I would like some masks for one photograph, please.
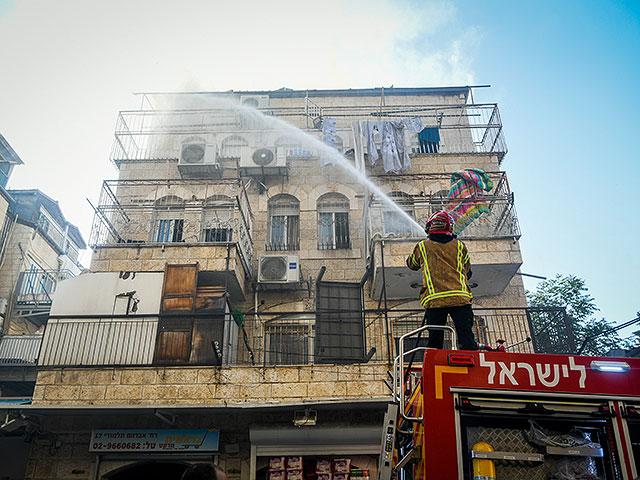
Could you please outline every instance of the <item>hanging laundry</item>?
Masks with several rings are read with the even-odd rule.
[[[417,134],[423,130],[424,126],[422,121],[420,117],[415,117],[411,118],[402,119],[409,133],[413,134]]]
[[[382,139],[382,146],[381,150],[382,154],[383,165],[385,173],[402,173],[407,171],[411,166],[411,164],[405,140],[404,131],[405,125],[404,120],[394,120],[390,121],[361,121],[360,126],[361,130],[367,149],[370,167],[375,166],[379,157],[375,140],[375,133],[377,129]]]
[[[449,202],[445,210],[451,214],[455,221],[454,233],[458,234],[464,230],[473,220],[477,218],[483,213],[489,213],[488,205],[483,199],[483,191],[490,191],[493,187],[493,182],[483,170],[472,168],[454,172],[451,176],[451,186],[448,196]]]
[[[332,117],[326,117],[326,116],[322,118],[322,141],[326,144],[332,148],[336,149],[336,119]],[[326,155],[321,155],[322,161],[324,166],[331,166],[335,165],[335,159],[330,156]]]
[[[398,171],[395,173],[402,173],[407,171],[411,167],[411,163],[405,140],[405,132],[404,134],[405,125],[404,120],[393,120],[389,122],[392,126],[394,137],[397,154],[397,159]]]
[[[379,157],[378,154],[377,147],[375,142],[376,122],[368,121],[361,121],[360,124],[361,131],[364,138],[364,142],[367,148],[367,153],[370,166],[374,167],[376,164]]]
[[[384,169],[385,173],[400,173],[401,168],[394,132],[391,122],[385,121],[379,123],[378,127],[380,131],[382,139],[382,146],[381,150]]]
[[[420,148],[421,153],[438,153],[440,140],[439,127],[426,127],[418,133],[418,137]]]

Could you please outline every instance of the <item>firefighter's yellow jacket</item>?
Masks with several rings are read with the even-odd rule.
[[[465,305],[472,303],[472,296],[468,282],[468,278],[470,270],[470,260],[466,246],[460,240],[454,239],[445,243],[436,242],[427,238],[416,245],[413,251],[406,261],[408,267],[413,270],[422,270],[423,287],[420,293],[420,303],[425,308],[436,308]]]

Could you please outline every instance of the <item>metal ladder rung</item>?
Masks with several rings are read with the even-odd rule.
[[[393,470],[394,474],[407,465],[414,462],[420,458],[421,445],[414,445],[410,451],[399,461]]]

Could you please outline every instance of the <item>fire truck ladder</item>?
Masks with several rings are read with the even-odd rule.
[[[393,466],[393,459],[396,440],[398,433],[407,434],[414,433],[410,431],[402,431],[397,425],[404,420],[411,423],[423,423],[423,417],[414,417],[407,415],[409,403],[405,402],[404,356],[426,350],[426,347],[417,347],[405,352],[404,347],[404,341],[409,337],[420,334],[425,330],[446,330],[450,332],[451,336],[452,350],[457,348],[456,331],[449,326],[426,325],[400,336],[399,343],[399,355],[394,359],[393,372],[393,402],[389,402],[384,419],[380,458],[378,468],[378,480],[392,480],[400,470],[419,459],[421,454],[421,445],[415,445]]]

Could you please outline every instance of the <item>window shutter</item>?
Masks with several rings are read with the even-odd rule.
[[[345,364],[362,362],[366,360],[365,330],[363,308],[363,296],[361,283],[335,282],[326,282],[318,281],[316,294],[316,330],[315,353],[314,359],[316,363],[334,363]]]

